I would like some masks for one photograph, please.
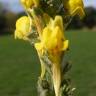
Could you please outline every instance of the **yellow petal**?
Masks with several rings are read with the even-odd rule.
[[[38,6],[39,4],[39,0],[21,0],[21,2],[25,8],[32,8],[32,6]]]
[[[79,15],[81,19],[83,17],[85,13],[84,12],[84,5],[82,0],[69,0],[64,2],[64,6],[68,9],[69,13],[73,16],[75,15]]]
[[[23,38],[23,34],[20,32],[15,30],[15,39],[20,38],[18,39],[22,39]]]
[[[34,45],[37,50],[38,51],[42,50],[43,46],[42,47],[42,43],[35,43],[35,45]]]
[[[54,27],[58,26],[63,32],[63,27],[64,29],[63,24],[63,20],[61,16],[56,16],[54,22]]]
[[[68,49],[69,45],[69,40],[65,40],[63,43],[63,48],[60,50],[66,51]]]
[[[34,4],[33,0],[21,0],[21,2],[25,8],[31,8],[33,6],[31,5],[35,5]]]
[[[54,41],[53,44],[55,49],[56,48],[56,50],[61,51],[61,49],[63,45],[63,42],[65,38],[64,38],[64,35],[63,32],[61,31],[60,27],[57,26],[53,31],[53,33],[52,33],[54,37],[53,38],[53,40],[52,41]],[[57,39],[55,40],[55,39]],[[58,40],[56,41],[56,40]],[[55,35],[55,36],[54,35]],[[54,40],[55,40],[55,41]]]
[[[51,28],[45,27],[43,31],[42,37],[42,41],[41,39],[43,46],[44,46],[49,49],[51,45],[50,42],[51,37],[50,39],[52,32],[50,29]]]
[[[77,7],[77,8],[70,14],[74,16],[74,15],[78,14],[81,19],[85,16],[85,13],[82,7]]]
[[[23,39],[23,36],[26,40],[25,36],[26,38],[30,31],[30,19],[26,16],[25,16],[21,17],[21,18],[17,20],[16,25],[15,37],[20,39],[22,37]]]
[[[26,34],[25,35],[29,32],[30,26],[30,19],[26,16],[25,16],[21,17],[21,18],[17,20],[16,25],[16,29],[24,33],[22,34]]]
[[[55,64],[54,63],[52,67],[53,77],[53,82],[55,91],[55,95],[58,96],[59,96],[60,87],[61,83],[61,75],[60,64],[56,63]]]

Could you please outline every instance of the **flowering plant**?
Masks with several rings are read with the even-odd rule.
[[[22,39],[30,42],[36,49],[40,60],[41,66],[41,76],[39,77],[38,84],[38,90],[39,96],[72,96],[75,88],[72,88],[70,82],[70,78],[69,80],[66,76],[66,72],[70,69],[71,66],[69,62],[64,59],[66,55],[69,48],[69,40],[66,39],[64,33],[66,28],[70,22],[72,20],[73,16],[77,15],[81,18],[85,15],[84,10],[84,6],[82,0],[21,0],[21,2],[28,16],[24,16],[17,20],[16,24],[15,37],[17,39]]]

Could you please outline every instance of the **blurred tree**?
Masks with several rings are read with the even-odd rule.
[[[83,23],[78,16],[74,16],[70,24],[69,23],[68,29],[79,29],[84,27],[84,24]]]
[[[0,34],[3,34],[3,31],[6,27],[6,17],[4,15],[0,14],[0,31],[1,29]]]
[[[4,9],[2,3],[0,3],[0,35],[5,33],[4,32],[3,30],[6,28],[6,18],[4,14],[2,13]]]
[[[7,33],[8,34],[14,32],[15,28],[15,24],[17,17],[18,19],[17,14],[14,13],[4,7],[2,3],[0,3],[0,34],[6,34]]]
[[[85,11],[86,15],[83,20],[84,25],[88,27],[89,28],[94,28],[92,27],[96,26],[96,9],[95,9],[92,7],[89,7],[85,8]]]
[[[5,13],[6,21],[7,29],[10,30],[10,31],[15,29],[15,24],[17,17],[18,16],[14,13],[10,11],[8,11]]]
[[[2,13],[0,13],[0,31],[1,29],[0,34],[9,34],[14,32],[15,28],[15,24],[17,17],[17,15],[9,11],[4,12],[6,11],[2,11]]]

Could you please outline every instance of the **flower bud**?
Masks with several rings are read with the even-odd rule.
[[[25,8],[32,8],[32,6],[38,6],[39,4],[39,0],[21,0],[21,2]]]

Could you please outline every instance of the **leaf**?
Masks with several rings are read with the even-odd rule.
[[[49,85],[49,82],[47,80],[43,79],[43,80],[39,78],[37,85],[38,85],[37,90],[38,88],[38,96],[55,96],[54,90],[51,89]]]

